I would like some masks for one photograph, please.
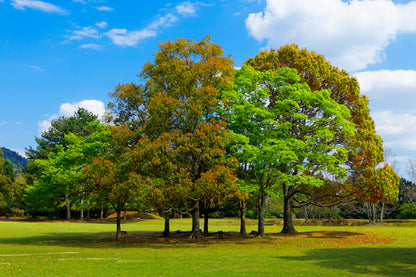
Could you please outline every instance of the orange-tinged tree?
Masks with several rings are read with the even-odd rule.
[[[387,164],[377,169],[369,167],[362,173],[357,183],[353,188],[358,199],[366,203],[368,216],[370,223],[374,223],[376,219],[376,208],[375,204],[379,203],[386,204],[392,204],[397,201],[399,190],[400,179],[392,167]]]
[[[125,204],[141,201],[148,187],[148,181],[146,178],[132,170],[131,162],[128,160],[129,152],[128,143],[131,138],[131,134],[124,128],[111,126],[111,128],[110,144],[105,150],[95,157],[91,163],[85,165],[83,169],[87,186],[87,191],[90,198],[100,203],[110,203],[116,212],[116,238],[119,239],[121,235],[121,211],[125,208]]]
[[[181,179],[180,183],[187,187],[187,197],[192,203],[193,224],[192,229],[193,236],[199,237],[199,209],[200,202],[204,196],[204,186],[201,182],[207,172],[224,186],[233,185],[232,178],[222,178],[223,173],[222,166],[228,167],[231,162],[226,159],[227,131],[223,122],[214,119],[215,111],[219,102],[219,92],[218,88],[229,85],[234,75],[233,63],[230,57],[225,57],[221,47],[212,43],[209,35],[198,42],[184,39],[170,40],[159,44],[159,51],[155,52],[154,62],[147,62],[139,75],[145,82],[141,85],[130,84],[117,86],[110,95],[115,101],[109,104],[109,109],[112,113],[111,118],[115,124],[124,123],[137,134],[132,149],[140,146],[142,140],[148,140],[152,143],[158,139],[165,145],[165,152],[159,153],[161,159],[168,159],[175,162],[175,167],[168,178],[161,176],[164,172],[156,171],[157,166],[148,166],[150,172],[146,173],[159,183],[162,179],[164,184],[173,184],[169,180]],[[149,162],[157,165],[159,161],[152,160]]]

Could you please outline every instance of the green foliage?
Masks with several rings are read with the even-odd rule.
[[[97,116],[93,114],[85,109],[79,108],[73,116],[68,117],[62,116],[56,119],[52,120],[50,128],[46,131],[42,133],[40,138],[35,138],[37,144],[36,148],[32,148],[31,146],[26,150],[26,154],[30,162],[36,159],[47,159],[50,152],[56,152],[56,146],[61,144],[65,149],[68,142],[64,137],[70,133],[81,137],[90,134],[92,130],[87,127],[89,123],[97,121]]]
[[[302,193],[301,186],[314,187],[323,186],[323,173],[334,177],[345,176],[346,168],[339,166],[347,161],[347,152],[345,148],[339,146],[334,140],[335,133],[341,131],[350,136],[353,134],[353,124],[347,120],[350,114],[346,107],[339,104],[330,98],[330,91],[326,90],[316,91],[312,93],[307,84],[301,82],[296,70],[288,68],[279,68],[274,71],[260,72],[245,64],[241,70],[237,71],[234,85],[229,89],[224,89],[222,94],[224,109],[219,112],[221,118],[228,123],[228,127],[232,132],[232,141],[230,147],[232,155],[237,158],[240,164],[238,176],[241,180],[242,189],[247,190],[247,185],[259,193],[259,203],[264,206],[265,195],[275,195],[278,189],[283,188],[284,197],[293,199],[296,193]]]
[[[397,216],[398,219],[416,219],[416,204],[414,203],[404,203],[400,205],[399,209],[400,213]]]
[[[63,144],[56,145],[54,151],[49,153],[47,159],[37,159],[32,162],[37,171],[40,172],[40,178],[36,179],[33,185],[27,188],[25,201],[31,210],[47,211],[49,212],[57,209],[57,205],[66,205],[68,210],[70,197],[77,197],[85,192],[83,168],[88,164],[92,162],[92,159],[108,150],[111,132],[106,127],[98,122],[90,122],[83,128],[88,131],[89,135],[81,136],[77,136],[72,133],[66,134],[63,139]]]

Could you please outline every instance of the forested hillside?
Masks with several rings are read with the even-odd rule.
[[[16,152],[3,147],[2,148],[3,154],[3,158],[6,160],[10,160],[12,164],[13,164],[15,168],[19,168],[21,166],[25,168],[27,167],[28,161],[23,157]]]

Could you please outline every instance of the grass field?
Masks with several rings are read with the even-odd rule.
[[[166,239],[160,237],[163,226],[162,220],[153,219],[123,224],[122,229],[128,232],[119,242],[114,240],[115,225],[106,223],[28,222],[0,221],[0,276],[416,276],[416,230],[415,223],[388,223],[383,226],[296,226],[299,234],[295,236],[285,236],[278,234],[282,226],[269,224],[265,229],[268,234],[265,238],[251,237],[243,239],[231,234],[239,230],[239,221],[232,219],[211,219],[210,224],[210,232],[222,230],[228,232],[222,241],[215,235],[194,242],[186,237],[177,237]],[[178,219],[171,222],[171,230],[190,230],[190,219]],[[255,222],[249,222],[248,231],[256,229]]]

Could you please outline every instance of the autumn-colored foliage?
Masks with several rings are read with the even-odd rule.
[[[184,39],[170,40],[159,44],[159,51],[155,52],[154,62],[147,62],[139,75],[146,82],[142,85],[118,85],[110,95],[115,101],[109,104],[114,124],[124,123],[135,133],[137,138],[131,148],[131,158],[135,160],[136,172],[146,171],[155,186],[155,192],[159,197],[149,196],[155,205],[166,210],[176,207],[185,200],[176,196],[182,196],[193,203],[192,212],[194,216],[193,229],[195,235],[199,234],[199,205],[204,197],[210,197],[209,202],[215,202],[211,187],[200,181],[205,180],[218,185],[217,194],[222,193],[221,187],[234,184],[233,178],[223,178],[225,170],[229,163],[226,158],[227,131],[223,122],[214,119],[214,113],[219,102],[219,88],[229,85],[233,78],[233,61],[228,57],[224,57],[222,48],[212,43],[208,35],[199,42]],[[231,173],[226,175],[232,177]]]

